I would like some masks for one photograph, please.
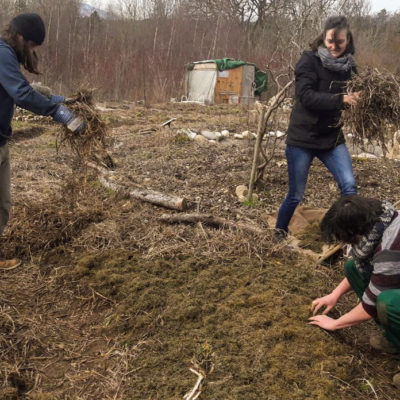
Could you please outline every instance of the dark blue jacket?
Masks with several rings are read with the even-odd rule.
[[[343,105],[343,92],[345,88],[346,81],[350,79],[352,73],[356,73],[356,69],[351,70],[344,72],[336,72],[329,70],[323,66],[319,57],[313,51],[305,51],[296,65],[295,73],[296,83],[295,103],[291,114],[289,126],[287,132],[287,144],[299,147],[313,149],[332,149],[345,141],[339,122]]]
[[[22,108],[31,111],[36,114],[47,116],[54,114],[58,107],[56,101],[60,101],[57,95],[49,99],[34,90],[22,73],[20,67],[15,51],[4,41],[0,38],[0,146],[4,145],[11,136],[12,132],[11,127],[11,121],[13,116],[15,104]]]

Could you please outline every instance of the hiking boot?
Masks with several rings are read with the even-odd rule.
[[[393,376],[393,384],[396,388],[400,389],[400,373],[398,373]]]
[[[290,235],[286,231],[279,229],[274,229],[272,241],[274,245],[276,245],[278,249],[293,250],[297,247],[292,243],[293,237],[288,236]]]
[[[383,336],[383,334],[379,333],[372,333],[370,337],[370,345],[376,350],[378,350],[387,353],[394,354],[398,353],[398,351],[396,347]],[[399,377],[399,382],[400,380],[400,375]]]
[[[273,232],[273,240],[275,244],[281,243],[285,242],[288,238],[288,232],[282,229],[279,229],[275,228]]]
[[[18,259],[12,259],[8,260],[4,260],[0,261],[0,271],[3,270],[12,270],[16,268],[21,265],[21,261]]]

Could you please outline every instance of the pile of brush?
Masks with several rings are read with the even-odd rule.
[[[385,153],[387,149],[387,143],[392,140],[395,132],[400,129],[400,76],[388,73],[384,73],[374,68],[367,68],[356,75],[347,83],[347,92],[361,92],[360,100],[356,105],[345,108],[342,114],[342,121],[352,134],[354,142],[363,148],[365,144],[376,144],[382,148]]]
[[[59,144],[69,146],[80,161],[84,161],[93,160],[97,161],[106,159],[105,163],[108,168],[114,167],[110,164],[110,157],[105,150],[106,146],[107,129],[105,124],[95,107],[93,100],[93,90],[82,89],[66,101],[66,105],[78,116],[85,122],[86,127],[83,131],[77,132],[72,132],[65,126],[61,131],[59,137]]]
[[[65,204],[65,198],[55,193],[51,194],[53,195],[40,200],[17,202],[15,212],[6,232],[0,236],[1,256],[5,258],[11,258],[15,257],[23,259],[28,259],[34,256],[42,256],[54,248],[66,246],[78,237],[82,231],[93,223],[97,223],[103,219],[102,203],[95,195],[87,196],[87,200],[80,198],[80,207],[75,207],[72,209]]]

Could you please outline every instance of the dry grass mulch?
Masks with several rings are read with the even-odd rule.
[[[311,299],[330,291],[343,278],[340,264],[315,268],[310,260],[272,244],[265,214],[277,209],[286,192],[287,177],[281,151],[272,164],[263,187],[257,189],[259,203],[245,206],[236,199],[235,186],[247,183],[252,157],[252,142],[230,140],[216,144],[175,140],[175,129],[185,127],[240,130],[249,127],[246,110],[234,108],[164,105],[152,108],[135,107],[130,110],[116,110],[105,114],[113,144],[109,151],[117,164],[116,173],[125,183],[176,194],[190,199],[191,211],[207,212],[235,221],[254,223],[265,228],[265,234],[250,234],[239,230],[210,228],[204,225],[167,225],[157,220],[160,214],[173,212],[105,190],[92,173],[78,174],[71,156],[64,152],[56,152],[54,128],[47,125],[44,135],[26,136],[12,144],[14,216],[1,242],[4,255],[20,255],[26,267],[2,274],[0,282],[1,358],[0,382],[9,399],[179,399],[193,387],[196,379],[189,367],[203,368],[206,374],[200,398],[213,399],[395,399],[398,395],[390,383],[392,375],[400,369],[399,359],[372,353],[366,341],[373,323],[330,334],[307,324]],[[396,162],[377,159],[353,162],[360,193],[394,201],[400,198],[399,166]],[[328,207],[338,195],[333,179],[317,161],[311,170],[305,205]],[[355,298],[350,296],[339,304],[335,316],[345,312],[355,304]],[[168,117],[178,117],[173,129],[158,129]],[[141,134],[140,130],[149,127],[157,128],[152,134]]]

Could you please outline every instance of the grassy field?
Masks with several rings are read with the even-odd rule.
[[[0,273],[0,399],[28,399],[43,400],[66,399],[180,399],[194,387],[198,377],[191,369],[204,375],[199,399],[250,400],[397,399],[398,393],[391,384],[392,375],[400,370],[400,360],[395,357],[374,353],[368,345],[368,334],[375,329],[373,322],[331,334],[307,324],[312,300],[332,289],[341,280],[343,260],[339,257],[318,268],[310,257],[273,244],[267,215],[275,212],[286,194],[287,178],[282,141],[264,176],[264,182],[255,189],[260,199],[254,203],[241,204],[235,193],[236,186],[249,183],[254,141],[229,138],[217,143],[191,141],[177,131],[182,128],[218,130],[228,129],[232,134],[257,129],[248,109],[231,106],[204,107],[190,104],[166,104],[147,107],[128,104],[107,104],[101,109],[109,131],[108,150],[116,164],[112,180],[127,190],[116,192],[101,185],[96,171],[84,167],[67,148],[59,147],[58,127],[45,119],[29,120],[24,113],[15,126],[14,138],[10,146],[12,169],[13,216],[1,240],[1,257],[20,257],[24,262],[21,268]],[[146,188],[187,198],[190,213],[198,212],[261,228],[262,234],[233,228],[214,228],[203,224],[166,224],[159,217],[180,213],[134,199],[127,194],[130,188]],[[360,194],[394,202],[400,199],[399,163],[377,158],[353,160],[354,169]],[[304,205],[327,208],[339,195],[333,179],[318,161],[312,167]],[[355,304],[355,296],[351,294],[338,305],[333,315],[344,313]],[[176,117],[170,128],[160,128],[161,123]]]

